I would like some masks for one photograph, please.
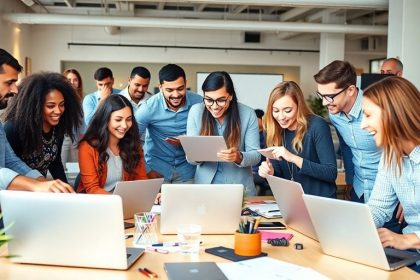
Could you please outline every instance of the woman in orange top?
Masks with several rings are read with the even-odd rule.
[[[97,110],[84,136],[81,140],[79,146],[79,151],[80,183],[76,192],[103,194],[108,194],[112,192],[115,186],[118,181],[123,181],[144,179],[148,178],[146,173],[143,152],[140,143],[139,133],[136,121],[134,120],[132,104],[123,96],[118,94],[112,94],[104,100]]]

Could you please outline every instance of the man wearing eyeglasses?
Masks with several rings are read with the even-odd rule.
[[[192,183],[195,171],[195,166],[190,165],[186,160],[185,153],[177,137],[186,133],[187,119],[189,111],[192,105],[202,102],[202,96],[187,90],[185,72],[181,67],[175,64],[168,64],[159,70],[160,92],[146,100],[135,113],[135,117],[139,126],[140,135],[142,135],[147,131],[145,135],[145,141],[143,146],[147,170],[149,178],[158,177],[165,177],[165,183]]]
[[[337,132],[339,139],[346,175],[346,191],[345,195],[346,199],[361,203],[368,202],[376,177],[378,166],[382,152],[376,147],[374,139],[374,134],[367,132],[361,128],[361,123],[363,115],[361,106],[362,102],[363,92],[356,87],[356,74],[355,69],[349,62],[343,61],[335,60],[319,71],[314,77],[318,89],[316,93],[322,100],[323,105],[328,107],[329,117]],[[402,214],[398,213],[396,208],[393,219],[384,226],[396,232],[401,231],[401,227],[395,218],[395,214],[403,220]]]

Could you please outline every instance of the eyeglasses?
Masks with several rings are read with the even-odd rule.
[[[343,92],[347,90],[350,86],[350,85],[346,87],[337,93],[334,94],[322,95],[320,92],[316,91],[317,96],[322,99],[325,99],[327,102],[332,103],[334,100],[334,98]]]
[[[213,106],[214,103],[217,103],[215,104],[222,107],[225,106],[228,100],[228,98],[223,97],[215,100],[207,97],[203,98],[203,100],[206,106]]]

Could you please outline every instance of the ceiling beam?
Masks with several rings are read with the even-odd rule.
[[[64,0],[65,4],[70,8],[74,8],[76,3],[76,0]]]
[[[241,6],[237,6],[232,9],[231,13],[236,15],[237,14],[238,14],[247,9],[249,7],[246,5],[239,5]]]
[[[297,17],[310,10],[312,9],[310,8],[293,8],[283,13],[279,16],[280,21],[288,21]]]
[[[157,10],[163,10],[165,5],[165,2],[159,2],[157,5]]]
[[[200,12],[201,12],[206,8],[207,4],[199,4],[201,5],[196,5],[195,7],[195,11]]]

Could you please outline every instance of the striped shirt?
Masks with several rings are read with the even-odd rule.
[[[389,167],[384,166],[384,158],[382,158],[379,167],[378,175],[368,204],[371,210],[374,221],[377,227],[380,227],[391,218],[398,201],[400,201],[404,211],[404,218],[408,225],[403,230],[404,234],[415,233],[420,240],[420,146],[416,146],[408,156],[404,156],[402,164],[402,171],[400,176],[397,165]]]

